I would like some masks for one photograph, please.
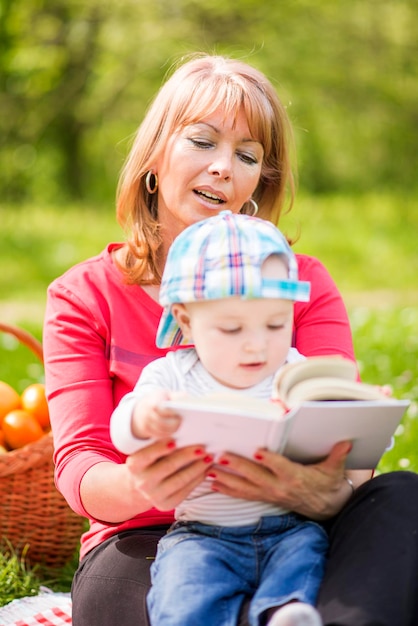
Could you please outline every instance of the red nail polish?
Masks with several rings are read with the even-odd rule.
[[[217,476],[214,472],[210,472],[205,475],[209,478],[216,479],[217,477]]]
[[[254,455],[254,459],[258,460],[260,461],[264,459],[264,456],[263,455],[259,453],[255,453]]]
[[[209,455],[206,455],[203,459],[204,462],[207,463],[212,463],[213,461],[213,456]]]
[[[202,448],[198,448],[194,450],[194,453],[196,456],[200,456],[204,454],[204,449]]]
[[[230,461],[227,459],[220,459],[219,463],[222,465],[226,465],[225,466],[230,464]]]
[[[173,440],[172,440],[167,443],[167,448],[170,449],[174,449],[176,446],[176,442]]]

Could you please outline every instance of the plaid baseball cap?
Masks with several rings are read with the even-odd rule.
[[[230,211],[222,211],[217,215],[196,223],[187,228],[175,239],[170,248],[162,278],[159,299],[164,309],[157,332],[156,343],[158,347],[188,345],[171,311],[171,305],[175,303],[184,303],[239,296],[244,299],[277,298],[295,301],[309,301],[310,283],[298,280],[298,270],[296,258],[283,234],[271,223],[262,219],[242,214],[234,214]],[[261,270],[263,262],[271,255],[283,255],[288,264],[288,280],[282,280],[263,278]]]

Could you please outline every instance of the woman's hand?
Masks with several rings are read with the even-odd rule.
[[[306,516],[312,519],[321,520],[326,519],[338,513],[352,494],[352,488],[345,479],[345,464],[346,458],[351,449],[351,442],[340,442],[334,446],[329,456],[321,463],[305,465],[293,462],[281,455],[264,450],[258,450],[255,456],[255,462],[229,453],[224,454],[217,465],[210,469],[210,475],[214,478],[212,488],[217,491],[230,496],[273,503],[286,509]],[[371,471],[350,471],[350,477],[356,487],[371,477]]]
[[[153,506],[163,511],[175,508],[182,500],[186,498],[193,489],[204,480],[208,469],[213,464],[213,457],[206,452],[204,446],[190,446],[176,450],[174,442],[168,439],[159,441],[144,448],[128,457],[126,461],[126,466],[129,473],[132,487],[148,504],[147,508]]]
[[[168,511],[174,508],[199,484],[203,481],[208,469],[213,462],[213,457],[206,452],[204,446],[191,446],[177,450],[174,443],[170,438],[153,443],[128,457],[126,463],[100,462],[94,465],[84,474],[80,489],[83,505],[89,516],[106,523],[117,523],[130,519],[152,507]]]

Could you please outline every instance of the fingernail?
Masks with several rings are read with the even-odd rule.
[[[204,454],[204,449],[202,448],[198,448],[194,450],[194,453],[196,456],[200,456]]]
[[[214,472],[210,472],[205,475],[209,478],[211,478],[216,479],[217,477],[217,476]]]
[[[263,455],[259,453],[255,453],[254,455],[254,459],[260,461],[264,459],[264,456]]]
[[[229,465],[230,463],[231,462],[227,459],[220,459],[219,463],[222,465]]]
[[[176,442],[173,440],[172,440],[167,443],[167,447],[168,449],[172,449],[176,447]]]
[[[213,456],[209,455],[206,455],[203,459],[203,460],[205,463],[209,463],[213,462]]]

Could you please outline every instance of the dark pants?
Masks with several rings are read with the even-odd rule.
[[[330,554],[318,601],[319,610],[326,626],[418,626],[418,475],[408,472],[397,472],[379,476],[361,486],[342,512],[333,523],[330,530]]]
[[[418,626],[418,475],[410,472],[395,472],[379,476],[361,486],[337,518],[328,524],[330,539],[330,552],[324,580],[321,587],[318,604],[325,626]],[[82,561],[73,581],[73,626],[148,626],[145,598],[150,584],[149,569],[156,551],[156,545],[165,528],[130,531],[111,538],[90,552]],[[244,614],[239,626],[248,624]]]

